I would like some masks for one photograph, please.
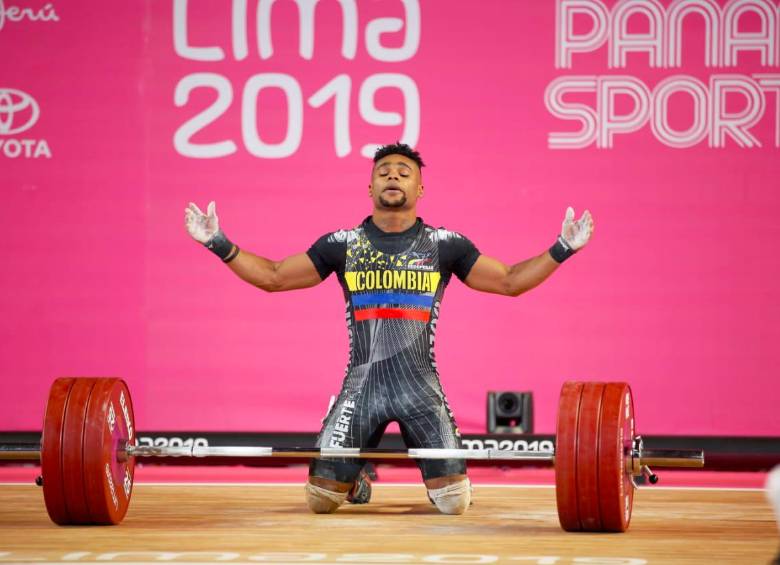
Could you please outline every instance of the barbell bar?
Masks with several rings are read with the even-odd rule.
[[[40,444],[0,444],[0,460],[40,460],[44,501],[50,517],[56,524],[118,524],[125,516],[132,492],[135,457],[333,458],[356,459],[448,459],[547,462],[555,465],[557,507],[561,526],[568,531],[625,531],[629,526],[637,477],[644,474],[654,483],[657,479],[649,467],[704,467],[704,453],[700,450],[644,449],[641,437],[634,433],[633,399],[629,385],[622,383],[566,382],[562,387],[559,405],[555,450],[530,452],[494,449],[418,449],[275,447],[243,446],[138,446],[136,440],[131,396],[124,381],[114,378],[60,378],[53,383],[48,398]]]
[[[495,449],[459,449],[421,448],[408,450],[376,448],[320,448],[296,447],[226,446],[149,446],[127,445],[117,451],[118,461],[124,461],[131,457],[181,457],[204,458],[209,457],[242,458],[263,458],[272,457],[289,459],[296,458],[340,458],[382,460],[415,459],[448,459],[545,462],[554,464],[555,452],[551,450],[530,451]],[[631,460],[640,466],[670,468],[701,468],[704,464],[704,453],[700,450],[683,450],[634,448]],[[40,461],[40,444],[31,443],[21,444],[0,444],[0,460]]]

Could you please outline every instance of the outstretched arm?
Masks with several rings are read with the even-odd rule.
[[[290,256],[280,261],[273,261],[242,250],[235,259],[228,264],[230,269],[243,280],[268,292],[276,292],[300,289],[315,286],[321,282],[321,278],[307,253],[302,253]]]
[[[548,251],[540,255],[513,265],[509,266],[496,259],[483,255],[478,258],[464,282],[472,289],[509,296],[517,296],[537,286],[552,274],[559,265],[551,256]]]
[[[594,224],[590,212],[586,210],[580,220],[574,221],[574,209],[568,207],[562,227],[561,234],[553,247],[539,255],[513,265],[509,266],[493,258],[483,255],[478,258],[465,280],[466,285],[476,290],[510,296],[517,296],[537,286],[549,277],[564,260],[583,247],[589,240],[593,232]]]
[[[321,282],[320,275],[308,255],[304,253],[293,255],[281,261],[270,260],[239,249],[236,245],[229,241],[220,229],[214,202],[209,202],[206,215],[192,202],[185,210],[185,225],[189,234],[197,241],[211,250],[221,258],[235,274],[245,281],[268,292],[274,292],[312,287]]]

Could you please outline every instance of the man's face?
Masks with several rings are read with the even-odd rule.
[[[417,200],[423,192],[420,169],[414,161],[402,155],[392,154],[381,159],[373,166],[371,182],[369,186],[369,194],[373,201],[375,209],[414,209]]]

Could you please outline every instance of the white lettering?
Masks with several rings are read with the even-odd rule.
[[[608,24],[609,12],[603,3],[589,0],[558,0],[556,18],[556,68],[570,68],[572,64],[572,53],[579,52],[589,52],[597,49],[606,41],[609,28]],[[583,34],[574,34],[574,15],[587,16],[592,26],[590,32]]]
[[[209,444],[207,439],[202,437],[194,438],[190,437],[185,439],[180,437],[158,437],[154,438],[143,436],[139,436],[137,439],[139,445],[154,447],[208,447]]]
[[[231,83],[223,76],[212,73],[194,73],[181,79],[176,87],[174,95],[174,102],[177,107],[185,105],[189,100],[190,94],[194,89],[204,87],[214,89],[217,93],[217,97],[213,104],[180,126],[175,133],[173,140],[174,146],[179,154],[189,157],[198,158],[205,158],[224,157],[237,151],[237,145],[232,140],[225,140],[217,142],[195,144],[190,141],[194,135],[220,117],[231,104],[233,96]]]
[[[476,439],[463,439],[462,442],[465,449],[471,449],[480,450],[484,449],[484,444],[482,440]]]
[[[429,357],[432,367],[435,369],[437,365],[435,358],[435,348],[434,350],[437,325],[441,302],[439,301],[435,301],[433,306],[431,316],[429,343]]]
[[[780,75],[760,74],[754,76],[763,91],[769,93],[773,93],[775,98],[775,147],[780,149]]]
[[[52,155],[50,149],[46,140],[39,140],[34,152],[33,158],[37,158],[41,156],[48,158],[52,158]]]
[[[123,488],[126,500],[130,500],[130,495],[132,488],[132,479],[130,475],[129,468],[128,466],[125,466],[125,475],[123,483]]]
[[[710,147],[721,148],[729,138],[740,147],[751,148],[762,147],[762,142],[750,131],[766,114],[766,96],[771,93],[780,97],[780,74],[759,74],[752,77],[740,75],[712,75],[708,85],[692,77],[676,75],[660,81],[652,90],[637,78],[626,76],[575,76],[558,78],[549,85],[545,94],[545,102],[548,109],[555,117],[580,124],[580,129],[576,131],[553,132],[548,135],[548,146],[552,149],[578,149],[595,143],[598,148],[613,148],[616,135],[636,132],[649,122],[654,136],[665,145],[678,148],[691,147],[706,140]],[[690,126],[686,129],[674,130],[670,124],[670,104],[675,95],[690,98],[692,102]],[[565,96],[571,93],[587,93],[593,95],[594,101],[591,105],[566,101]],[[780,112],[776,112],[774,139],[775,146],[780,146]],[[618,105],[620,96],[631,103]],[[780,100],[776,100],[776,107],[780,111]]]
[[[626,53],[631,52],[645,52],[649,54],[649,67],[660,67],[664,66],[663,51],[663,32],[664,28],[663,7],[655,0],[635,0],[631,2],[618,2],[612,14],[611,31],[611,42],[609,52],[609,66],[615,68],[626,67]],[[649,26],[649,32],[645,34],[628,33],[628,19],[641,14],[647,18]]]
[[[635,78],[628,76],[611,76],[598,79],[597,88],[597,102],[601,118],[599,122],[597,141],[597,147],[608,148],[613,147],[613,138],[616,133],[627,133],[639,130],[648,120],[650,113],[650,93],[644,83]],[[619,114],[616,109],[616,96],[626,96],[632,99],[633,105],[632,111],[626,114]]]
[[[304,108],[301,87],[295,78],[286,74],[264,73],[251,76],[244,87],[241,106],[241,126],[244,145],[249,153],[258,158],[284,158],[293,155],[300,147],[304,129]],[[361,85],[359,97],[359,110],[364,121],[370,124],[384,126],[404,125],[400,140],[412,146],[416,145],[420,131],[420,99],[416,83],[406,75],[389,73],[369,76]],[[193,143],[192,139],[224,114],[233,102],[233,89],[229,80],[222,75],[211,73],[194,73],[179,80],[174,95],[175,106],[188,105],[192,92],[199,88],[208,88],[217,91],[217,97],[212,104],[182,124],[174,133],[173,144],[178,153],[186,157],[199,158],[218,158],[230,155],[237,151],[237,144],[230,139],[208,143]],[[308,98],[308,105],[318,108],[334,97],[334,143],[337,156],[344,157],[352,151],[349,122],[351,79],[343,73],[334,78]],[[285,138],[277,144],[261,139],[258,123],[263,116],[278,112],[276,107],[264,107],[258,100],[260,91],[265,88],[280,88],[286,96],[287,120]],[[374,104],[375,93],[382,88],[397,88],[403,93],[404,113],[377,110]],[[362,147],[361,154],[368,157],[373,155],[377,144],[368,144]]]
[[[247,27],[246,25],[247,17],[247,0],[233,0],[231,25],[233,54],[236,60],[244,60],[248,55]]]
[[[712,126],[711,147],[723,147],[727,135],[733,139],[739,147],[760,147],[761,143],[748,130],[757,123],[764,112],[764,99],[759,85],[749,77],[726,75],[712,75],[710,82],[710,87],[712,95],[711,110],[711,120]],[[727,98],[731,95],[740,95],[746,103],[741,111],[731,112],[727,111]]]
[[[349,108],[351,84],[350,76],[341,73],[325,85],[308,99],[308,103],[314,108],[318,108],[331,98],[334,98],[334,141],[335,149],[337,157],[343,157],[351,153],[351,144],[349,134]]]
[[[112,402],[110,401],[107,416],[107,421],[110,432],[114,431],[116,420],[116,413]]]
[[[596,141],[598,116],[594,109],[585,104],[572,102],[564,102],[563,95],[567,92],[595,92],[597,83],[596,77],[561,77],[550,83],[545,92],[545,104],[552,115],[563,120],[576,120],[582,125],[578,131],[570,132],[553,132],[548,135],[548,146],[552,149],[577,149],[586,147]]]
[[[48,144],[45,140],[21,139],[9,138],[11,139],[0,139],[0,151],[2,155],[8,158],[16,158],[20,157],[27,158],[38,158],[42,156],[48,158],[52,157]]]
[[[5,156],[11,158],[16,158],[21,154],[22,146],[19,140],[13,139],[7,139],[3,147]]]
[[[351,419],[357,402],[350,400],[345,400],[342,404],[340,412],[329,442],[329,447],[342,447],[349,431]]]
[[[222,61],[225,57],[224,51],[219,47],[194,47],[189,44],[187,26],[187,10],[188,0],[174,0],[173,9],[173,27],[174,49],[177,55],[183,58],[198,61]]]
[[[774,6],[767,0],[732,0],[726,4],[723,14],[723,27],[724,31],[723,44],[723,62],[725,66],[736,66],[739,51],[757,51],[760,55],[762,66],[772,66],[776,63],[777,37],[777,16]],[[739,20],[745,13],[754,13],[758,18],[762,27],[759,32],[745,32],[739,30]]]
[[[651,125],[656,138],[669,147],[681,148],[690,147],[697,144],[707,136],[707,113],[708,109],[707,88],[701,81],[691,77],[678,76],[668,78],[657,85],[654,91]],[[675,131],[670,125],[668,119],[668,103],[671,96],[678,93],[684,93],[689,95],[693,102],[693,123],[686,131]]]
[[[668,67],[681,67],[681,59],[683,31],[682,27],[684,18],[691,14],[698,14],[703,17],[705,25],[705,67],[718,66],[720,62],[720,48],[721,36],[720,17],[721,13],[719,5],[713,0],[674,0],[668,9],[666,21],[666,51]]]
[[[17,6],[10,6],[6,8],[4,4],[4,0],[0,0],[0,30],[2,30],[6,21],[17,23],[22,21],[26,18],[32,22],[38,21],[45,22],[53,21],[58,22],[59,18],[52,4],[48,3],[37,10],[30,8],[20,8]]]
[[[293,155],[298,149],[301,142],[303,130],[303,103],[300,85],[292,76],[279,73],[266,73],[252,76],[247,82],[244,91],[242,101],[242,133],[245,146],[252,155],[263,158],[284,158]],[[284,93],[287,100],[287,130],[285,138],[279,143],[273,144],[264,142],[260,137],[257,127],[257,109],[259,92],[266,88],[280,88]]]
[[[313,58],[315,34],[315,8],[319,0],[295,0],[298,7],[299,17],[299,53],[302,58],[309,60]],[[354,59],[357,47],[357,6],[355,0],[338,0],[342,10],[343,33],[341,53],[345,59]],[[272,34],[272,9],[275,0],[260,0],[257,13],[257,24],[258,50],[262,59],[268,59],[273,55]]]
[[[404,20],[397,18],[378,18],[372,21],[367,25],[365,33],[366,48],[370,55],[378,61],[391,62],[397,62],[410,59],[415,55],[419,47],[421,22],[420,15],[420,8],[418,0],[401,0],[405,10],[406,30],[403,45],[398,48],[388,48],[381,45],[380,36],[385,33],[392,33],[400,31],[404,26]]]
[[[132,420],[130,416],[129,411],[125,398],[124,391],[121,391],[119,400],[120,404],[124,417],[126,425],[128,436],[128,441],[132,443],[133,437],[133,427]]]
[[[225,50],[218,46],[193,46],[190,42],[188,30],[188,0],[173,0],[173,37],[175,54],[183,58],[196,61],[223,61],[226,57]],[[238,61],[246,59],[248,55],[248,23],[247,0],[232,0],[230,20],[232,56]],[[313,58],[315,38],[315,10],[319,0],[294,0],[298,8],[299,20],[299,55],[304,59],[309,60]],[[357,0],[338,0],[342,14],[342,35],[341,54],[346,59],[354,59],[357,49],[358,27]],[[272,38],[272,7],[276,0],[259,0],[256,17],[257,48],[260,59],[269,59],[274,53]],[[409,44],[414,41],[413,27],[410,23],[413,32],[407,32]],[[417,43],[419,43],[419,15],[417,21]]]
[[[406,75],[394,73],[380,73],[368,77],[361,86],[359,97],[359,107],[361,116],[369,124],[384,126],[395,126],[404,123],[403,133],[400,137],[400,141],[414,147],[419,139],[420,125],[420,101],[418,89],[414,80]],[[405,123],[400,113],[378,110],[374,104],[375,92],[383,88],[397,88],[402,92],[404,100],[405,116]],[[379,145],[375,143],[362,146],[361,154],[365,157],[372,157]]]
[[[115,488],[112,474],[108,462],[105,465],[105,473],[109,488],[112,500],[116,509],[118,509],[118,500]]]
[[[558,0],[556,12],[556,45],[555,64],[557,68],[572,68],[572,55],[594,52],[606,43],[608,64],[612,68],[622,68],[627,66],[626,54],[630,52],[643,52],[648,54],[648,66],[653,67],[680,67],[684,31],[683,20],[692,13],[704,18],[706,32],[704,38],[704,65],[709,66],[736,66],[739,52],[758,52],[762,66],[775,66],[778,62],[779,32],[777,6],[770,0],[730,0],[722,7],[714,0],[673,0],[666,8],[657,0],[636,0],[615,2],[609,9],[603,0]],[[640,16],[647,21],[647,33],[628,33],[628,20]],[[759,31],[744,31],[740,29],[740,20],[748,14],[759,21]],[[587,25],[574,26],[576,20]],[[587,28],[588,32],[576,32],[575,27],[579,30]]]

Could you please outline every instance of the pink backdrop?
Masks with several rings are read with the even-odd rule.
[[[371,212],[366,192],[371,161],[360,154],[364,145],[403,140],[418,146],[429,166],[423,174],[427,192],[418,211],[427,222],[466,233],[483,252],[511,264],[540,252],[552,243],[567,205],[591,209],[597,225],[593,242],[541,287],[517,299],[475,293],[454,279],[445,297],[436,350],[445,389],[463,432],[483,432],[486,390],[534,390],[537,431],[553,432],[559,385],[568,378],[629,380],[635,390],[639,430],[645,433],[779,435],[780,294],[778,149],[778,8],[776,2],[687,2],[714,16],[688,15],[676,32],[674,14],[686,2],[612,1],[321,0],[310,33],[299,33],[298,6],[290,0],[237,2],[4,0],[0,33],[0,174],[3,198],[0,348],[0,430],[39,429],[49,382],[61,375],[119,375],[131,384],[139,429],[314,431],[340,385],[347,355],[342,296],[334,276],[315,289],[271,295],[247,286],[186,235],[182,222],[185,203],[216,200],[223,229],[242,247],[274,259],[305,250],[321,233],[355,225]],[[674,64],[675,43],[682,46],[680,64]]]

